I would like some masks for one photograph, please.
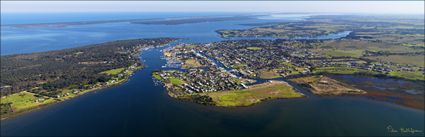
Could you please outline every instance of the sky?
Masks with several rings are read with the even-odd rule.
[[[34,13],[35,12],[303,12],[338,13],[376,13],[378,14],[393,13],[410,14],[408,13],[420,14],[424,14],[424,1],[268,1],[264,2],[256,1],[126,1],[122,2],[114,1],[1,1],[1,13],[11,13],[18,12],[23,13],[30,12]]]

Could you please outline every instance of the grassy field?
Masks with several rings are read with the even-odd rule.
[[[125,68],[116,68],[118,69],[113,69],[101,72],[102,74],[113,75],[117,75],[124,71]]]
[[[290,80],[295,82],[298,83],[314,83],[319,82],[319,76],[305,76],[307,77],[302,77],[290,79]]]
[[[357,89],[351,86],[341,82],[335,80],[325,76],[306,76],[308,77],[303,77],[291,79],[290,80],[295,82],[299,84],[308,85],[308,86],[314,94],[323,95],[333,95],[352,94],[363,94],[367,92]]]
[[[293,69],[295,72],[293,72],[294,74],[298,74],[298,72],[306,70],[304,69],[306,68],[296,66],[289,62],[285,62],[285,61],[280,64],[282,64],[288,67]]]
[[[313,70],[313,73],[321,73],[338,74],[350,74],[363,73],[367,73],[374,74],[377,72],[374,72],[366,70],[354,68],[340,67],[324,67],[322,68],[317,68]]]
[[[61,97],[55,98],[44,96],[36,95],[36,94],[24,91],[6,96],[5,96],[0,99],[1,109],[1,118],[4,119],[8,117],[13,116],[26,111],[43,106],[62,101],[67,100],[86,93],[100,89],[104,87],[111,86],[122,83],[128,80],[127,78],[123,78],[119,79],[114,79],[113,78],[114,82],[111,80],[107,82],[111,82],[105,86],[101,86],[97,84],[92,85],[93,86],[98,86],[93,88],[82,90],[77,91],[79,92],[74,93],[75,86],[70,86],[66,88],[60,89],[61,93],[58,95]],[[5,110],[7,109],[11,108],[10,109],[12,110]],[[86,87],[91,85],[86,85],[85,84]],[[132,71],[129,72],[132,73]]]
[[[25,110],[27,110],[38,106],[55,102],[55,100],[51,98],[45,97],[36,97],[35,94],[29,92],[23,91],[24,92],[17,93],[3,97],[1,98],[0,103],[3,104],[11,103],[11,107],[14,113],[15,112],[19,112]]]
[[[175,86],[179,86],[184,84],[186,83],[185,81],[175,77],[168,77],[164,78],[160,76],[160,72],[153,72],[152,74],[153,78],[154,78],[163,82],[171,84]]]
[[[163,80],[159,73],[160,72],[153,72],[152,76],[156,79],[159,80],[163,81],[161,80]]]
[[[390,76],[396,77],[403,78],[411,80],[425,80],[425,75],[424,75],[420,72],[408,72],[396,71],[392,71],[394,72],[390,72],[389,75]]]
[[[170,78],[169,79],[170,83],[174,85],[175,86],[179,86],[184,84],[186,82],[178,78],[172,77]]]
[[[319,47],[319,49],[323,49],[326,47],[330,47],[336,51],[351,52],[353,53],[351,54],[358,54],[359,50],[364,50],[379,51],[398,52],[415,52],[416,50],[411,48],[407,46],[402,46],[395,44],[391,44],[380,42],[376,42],[357,40],[339,40],[337,41],[327,41],[322,44]]]
[[[425,67],[425,57],[422,55],[410,56],[394,55],[390,55],[388,56],[384,56],[368,57],[369,59],[377,61],[386,61],[401,64],[406,64],[415,65],[419,67]]]
[[[236,82],[234,83],[241,84],[242,82],[242,80],[238,78],[231,78],[231,81]]]
[[[259,77],[262,79],[269,79],[280,78],[281,76],[274,70],[261,70],[259,74]]]
[[[318,68],[314,69],[313,73],[319,74],[318,73],[338,74],[350,74],[363,73],[375,75],[373,74],[379,74],[378,72],[374,72],[372,71],[354,68],[336,67],[325,67],[323,68]],[[394,71],[387,74],[389,76],[407,79],[410,80],[425,80],[425,75],[421,72],[414,72],[398,71]]]
[[[229,107],[242,106],[247,106],[255,104],[267,99],[288,98],[299,98],[305,96],[301,93],[297,92],[290,86],[287,83],[279,81],[274,81],[252,86],[246,89],[238,90],[234,90],[218,92],[204,93],[203,94],[211,97],[217,106]]]

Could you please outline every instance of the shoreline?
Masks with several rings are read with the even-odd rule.
[[[179,100],[183,100],[200,104],[216,106],[221,106],[214,104],[215,103],[208,95],[213,93],[219,95],[215,91],[210,91],[206,87],[204,92],[198,90],[205,85],[214,86],[208,83],[214,83],[214,79],[220,79],[212,77],[205,78],[207,82],[199,82],[195,85],[196,81],[191,80],[190,78],[198,79],[201,77],[191,77],[186,75],[187,71],[181,71],[186,69],[203,67],[195,63],[204,61],[197,58],[197,54],[193,55],[179,56],[164,52],[164,56],[170,58],[171,64],[180,61],[182,65],[170,70],[167,69],[154,71],[152,77],[160,81],[167,90],[168,96],[175,98]],[[382,94],[371,89],[356,88],[351,84],[338,82],[339,81],[334,80],[333,89],[335,91],[326,92],[327,95],[322,95],[315,93],[307,87],[308,91],[307,95],[314,94],[313,97],[330,96],[360,96],[382,102],[386,102],[397,105],[420,110],[423,110],[421,106],[417,104],[419,98],[412,95],[407,95],[407,93],[401,92],[392,93],[388,92],[384,96],[378,97],[383,99],[372,98],[372,95],[377,93]],[[328,75],[340,75],[363,76],[380,79],[382,80],[391,79],[416,83],[423,82],[423,80],[403,77],[392,76],[370,71],[363,71],[358,69],[348,70],[338,70],[326,69],[323,71],[313,71],[313,73],[307,74],[298,74],[287,77],[283,76],[283,82],[291,79],[311,76]],[[192,48],[191,45],[184,45],[180,48],[174,48],[169,51],[174,52],[180,53],[187,47]],[[230,104],[235,103],[231,99],[237,99],[234,96],[225,100]],[[327,81],[326,81],[320,85],[330,88]],[[258,101],[260,102],[248,105],[238,105],[234,107],[245,106],[250,106],[263,101]],[[392,100],[384,99],[386,98],[396,98]],[[304,85],[296,84],[296,87]],[[260,78],[264,81],[268,79]],[[186,56],[193,57],[188,59]],[[194,63],[193,62],[194,58],[196,59]],[[415,100],[408,100],[413,98]],[[170,71],[168,72],[163,72],[164,71]],[[356,95],[361,94],[363,95]]]
[[[25,100],[24,104],[30,101],[34,101],[30,103],[24,105],[30,105],[28,106],[19,106],[23,108],[12,108],[12,104],[18,102],[14,100],[1,102],[9,105],[11,112],[10,111],[0,115],[0,119],[1,121],[19,116],[19,115],[23,114],[48,106],[75,98],[90,92],[96,91],[107,88],[120,85],[129,81],[131,76],[136,72],[144,68],[145,66],[142,61],[140,57],[143,52],[144,51],[151,48],[163,47],[176,40],[176,38],[171,38],[173,39],[165,43],[161,43],[158,45],[141,46],[137,46],[132,52],[129,52],[129,56],[137,57],[138,61],[133,64],[127,64],[130,66],[116,68],[104,71],[98,73],[101,74],[107,75],[111,77],[108,81],[98,82],[86,85],[84,86],[89,88],[84,90],[69,87],[59,88],[60,94],[54,97],[44,96],[46,95],[41,95],[35,96],[36,94],[26,91],[26,90],[1,97],[2,100],[13,95],[21,95],[26,96],[30,95],[32,97],[29,101]],[[76,48],[72,48],[70,49],[64,49],[67,50],[77,49]],[[80,47],[82,48],[88,48],[87,47]],[[115,72],[109,72],[113,70]],[[42,103],[39,103],[40,99]],[[15,111],[12,109],[17,109]],[[34,104],[38,103],[40,104]]]
[[[400,81],[398,80],[416,83],[421,82],[425,82],[420,80],[413,80],[396,77],[389,77],[382,75],[376,75],[360,74],[357,73],[353,74],[324,74],[323,75],[334,79],[338,81],[358,89],[365,91],[365,93],[359,94],[342,94],[338,95],[326,94],[320,95],[322,94],[315,94],[312,92],[312,88],[306,85],[302,84],[297,84],[307,89],[311,93],[318,97],[361,97],[369,100],[386,103],[402,107],[418,110],[425,111],[424,107],[420,105],[421,100],[419,99],[420,95],[414,94],[414,95],[403,92],[397,91],[388,91],[382,90],[382,91],[371,89],[357,85],[346,83],[349,81],[341,81],[341,78],[335,78],[335,76],[364,77],[372,79],[391,80]],[[319,75],[309,75],[303,77],[315,76],[319,76],[323,74]],[[395,99],[389,99],[393,97]],[[302,77],[296,77],[299,78],[304,78]]]
[[[262,103],[271,100],[284,99],[288,99],[307,98],[308,96],[301,92],[285,81],[279,80],[270,80],[266,82],[255,84],[243,89],[237,89],[221,91],[212,92],[190,93],[184,93],[173,88],[173,85],[164,78],[159,75],[160,71],[153,71],[151,75],[153,79],[159,82],[161,86],[165,88],[167,96],[180,101],[185,101],[203,105],[218,107],[230,108],[241,107],[247,107]]]
[[[152,75],[152,79],[153,78],[161,83],[161,86],[165,88],[167,96],[177,100],[180,101],[185,101],[202,105],[223,108],[230,108],[247,107],[254,106],[271,100],[292,99],[306,98],[310,98],[310,96],[303,94],[303,97],[293,98],[280,97],[276,98],[266,98],[258,102],[247,105],[233,106],[222,106],[215,104],[205,104],[197,102],[196,103],[192,97],[193,95],[176,95],[172,93],[171,88],[166,86],[166,83]],[[374,101],[384,103],[395,106],[411,109],[421,111],[425,111],[423,108],[415,106],[409,105],[405,103],[394,101],[387,101],[373,96],[371,95],[377,92],[375,91],[370,91],[363,94],[352,94],[330,95],[322,95],[314,94],[309,88],[299,84],[295,83],[297,85],[307,89],[309,93],[313,94],[314,97],[324,98],[329,97],[349,97],[362,98],[370,101]],[[368,76],[376,78],[392,78],[402,80],[412,81],[412,80],[394,77],[376,77],[373,75],[362,75],[364,76]],[[333,74],[336,75],[348,75],[346,74]],[[195,97],[197,95],[206,95],[201,93],[202,94],[195,94]],[[351,75],[355,76],[359,74],[351,74]],[[296,92],[303,93],[298,90]],[[157,71],[155,71],[151,74],[153,74]],[[219,91],[222,92],[227,92],[225,91]],[[258,83],[261,84],[265,84],[263,83]]]
[[[84,90],[77,94],[73,96],[67,96],[59,98],[60,99],[56,98],[52,99],[55,101],[42,104],[41,104],[31,107],[7,114],[2,114],[0,119],[1,121],[17,117],[24,114],[40,109],[59,103],[76,98],[80,96],[100,90],[116,86],[118,86],[125,83],[129,81],[131,76],[137,71],[143,69],[142,65],[140,65],[130,72],[130,75],[127,75],[126,78],[112,84],[103,86],[101,87],[97,87],[90,89]],[[108,82],[105,82],[101,84],[104,84]],[[18,93],[14,93],[17,94],[22,93],[20,92]]]

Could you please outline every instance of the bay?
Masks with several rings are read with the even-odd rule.
[[[165,47],[149,49],[141,53],[141,60],[147,67],[137,72],[125,84],[88,93],[79,97],[26,113],[14,118],[1,121],[1,136],[25,135],[54,136],[85,136],[92,135],[115,136],[166,135],[257,135],[261,136],[270,135],[327,135],[331,136],[342,135],[395,135],[387,131],[387,127],[424,129],[424,111],[408,108],[393,104],[371,100],[361,97],[316,97],[297,99],[287,99],[267,101],[250,107],[226,108],[207,106],[177,100],[167,96],[165,88],[155,83],[151,76],[152,71],[160,69],[167,62],[163,59],[161,50],[181,42],[188,43],[208,42],[224,40],[213,31],[220,29],[240,29],[248,27],[238,24],[247,23],[269,22],[277,20],[254,19],[241,21],[227,21],[183,24],[179,25],[148,25],[132,24],[124,22],[75,26],[60,28],[18,28],[8,27],[1,30],[2,36],[2,55],[37,52],[77,47],[82,45],[120,39],[159,37],[177,37],[182,39]],[[423,133],[414,135],[423,135]]]

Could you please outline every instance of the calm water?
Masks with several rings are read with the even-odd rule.
[[[271,20],[263,20],[253,19],[251,20],[196,23],[176,25],[154,25],[132,24],[128,22],[109,23],[103,24],[81,25],[77,25],[65,27],[45,27],[21,28],[6,26],[1,26],[1,55],[36,52],[76,47],[85,45],[121,39],[140,38],[167,37],[188,38],[192,42],[208,42],[221,40],[218,34],[214,32],[216,29],[246,28],[247,26],[238,25],[247,22],[258,23],[273,21]],[[84,21],[103,20],[138,19],[164,18],[177,17],[206,16],[240,15],[241,14],[219,13],[157,13],[153,14],[149,13],[138,14],[136,13],[106,14],[66,14],[62,16],[55,14],[33,14],[27,15],[25,14],[17,16],[14,14],[2,14],[2,24],[22,24],[27,23],[54,22]],[[31,18],[23,18],[28,16]],[[35,22],[29,22],[33,20]]]
[[[390,125],[395,128],[414,128],[424,131],[424,111],[411,109],[391,104],[369,100],[361,97],[312,97],[301,99],[278,100],[268,101],[251,107],[231,108],[223,108],[200,105],[176,100],[167,96],[165,89],[161,86],[155,86],[151,76],[151,71],[160,69],[166,63],[162,58],[161,48],[144,50],[140,58],[147,67],[135,73],[127,83],[113,87],[86,94],[70,100],[27,113],[15,118],[1,121],[1,135],[49,135],[53,136],[64,135],[107,135],[111,136],[120,135],[391,135],[386,128]],[[32,43],[27,43],[26,39],[16,40],[4,40],[3,31],[13,31],[12,27],[2,31],[2,54],[9,54],[41,51],[74,47],[85,43],[94,43],[110,39],[121,39],[135,37],[175,36],[185,38],[182,42],[205,42],[222,40],[214,33],[214,29],[235,28],[243,28],[237,20],[221,22],[199,23],[167,26],[163,25],[136,25],[125,23],[103,24],[70,27],[52,30],[64,35],[50,42],[41,38],[31,39]],[[94,38],[88,36],[95,32],[105,32],[106,36]],[[25,31],[29,32],[33,29],[15,31],[15,33],[25,35]],[[27,49],[25,50],[13,51],[14,46],[27,45],[16,49]],[[78,39],[74,44],[65,43],[70,41],[71,37]],[[66,36],[70,29],[78,34]],[[266,22],[270,20],[251,20],[251,22]],[[3,49],[10,50],[3,53]],[[45,28],[36,30],[39,31],[47,29]],[[422,132],[414,135],[423,135]],[[44,41],[49,43],[43,45]],[[46,47],[41,49],[37,47]]]

